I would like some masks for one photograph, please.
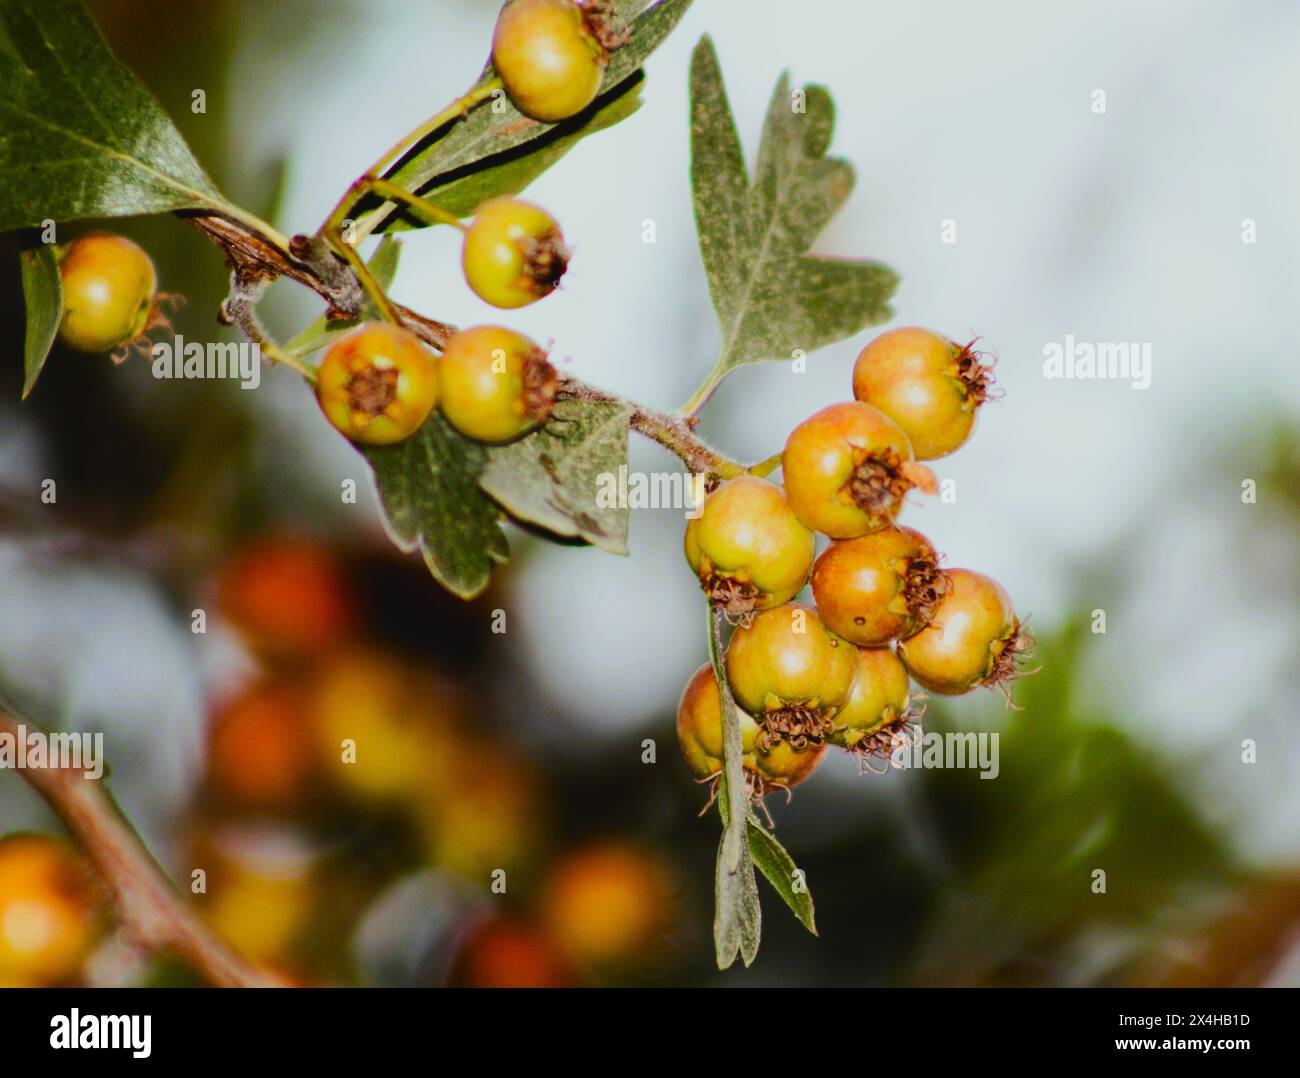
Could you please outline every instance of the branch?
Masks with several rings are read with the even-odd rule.
[[[152,952],[173,954],[204,975],[216,987],[281,987],[277,978],[248,964],[212,934],[183,900],[104,789],[101,780],[93,780],[73,768],[23,768],[19,773],[48,803],[89,856],[112,895],[119,922],[129,935]],[[0,733],[19,738],[23,734],[13,716],[0,710]]]
[[[327,302],[328,318],[356,318],[361,314],[363,290],[352,269],[334,254],[321,237],[294,236],[286,252],[265,236],[249,231],[244,224],[211,214],[191,213],[183,216],[225,252],[235,285],[223,308],[223,321],[236,323],[270,355],[268,338],[253,315],[250,298],[255,299],[264,285],[277,276],[289,277],[314,291]],[[631,410],[630,427],[676,454],[692,472],[725,480],[743,474],[746,468],[710,447],[694,433],[696,419],[662,412],[596,388],[571,377],[562,377],[558,396],[574,399],[626,403]],[[457,330],[455,326],[430,318],[401,305],[393,304],[393,313],[407,328],[440,352]]]

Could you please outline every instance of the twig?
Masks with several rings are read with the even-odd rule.
[[[103,788],[101,780],[90,779],[74,768],[24,768],[18,772],[48,803],[87,853],[112,894],[119,922],[132,939],[153,952],[176,955],[217,987],[277,987],[283,982],[245,962],[212,934],[188,907]],[[18,738],[24,733],[12,715],[0,710],[0,732]]]

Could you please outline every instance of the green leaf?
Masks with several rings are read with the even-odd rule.
[[[330,319],[323,315],[300,333],[284,347],[290,355],[301,358],[311,354],[327,346],[338,334],[356,327],[366,318],[364,313],[355,318],[341,319]],[[395,279],[400,260],[401,243],[396,237],[384,236],[367,264],[381,287],[387,292]]]
[[[53,245],[42,244],[20,253],[21,275],[26,307],[26,329],[24,355],[25,378],[22,393],[24,399],[30,394],[40,373],[57,334],[61,319],[63,302],[61,279]]]
[[[717,801],[724,826],[716,866],[714,935],[716,959],[719,969],[727,969],[739,955],[748,967],[757,955],[761,934],[761,909],[748,834],[749,797],[744,778],[742,737],[738,712],[723,668],[720,617],[710,602],[707,607],[710,656],[721,697],[724,739],[724,762]]]
[[[453,178],[435,184],[420,193],[441,208],[462,217],[470,216],[485,201],[495,197],[516,195],[559,160],[580,140],[614,125],[631,116],[642,104],[643,76],[637,75],[609,94],[598,100],[595,113],[584,113],[581,124],[556,126],[518,151],[504,153],[485,160],[465,173],[453,173]],[[376,231],[392,232],[427,227],[427,223],[412,214],[394,213]]]
[[[794,883],[798,869],[793,859],[772,833],[765,828],[751,812],[748,818],[748,833],[749,847],[754,863],[798,919],[813,935],[817,935],[812,897],[806,886],[801,890],[795,890]]]
[[[580,538],[614,554],[627,554],[628,507],[601,503],[610,500],[599,495],[617,480],[620,467],[626,466],[630,408],[622,403],[567,400],[557,403],[552,418],[543,428],[512,444],[488,449],[488,461],[479,479],[480,486],[516,519],[539,526],[561,537]]]
[[[373,469],[389,536],[403,552],[420,551],[432,575],[447,589],[463,599],[474,598],[486,589],[492,565],[508,561],[508,547],[499,523],[500,511],[480,491],[477,480],[486,460],[485,448],[455,432],[435,411],[415,434],[396,445],[366,448],[363,452]]]
[[[447,125],[386,173],[388,179],[444,205],[439,193],[446,189],[446,209],[462,215],[470,213],[484,198],[499,194],[513,194],[562,157],[577,141],[633,114],[640,97],[630,96],[624,84],[635,77],[647,58],[673,30],[691,4],[691,0],[663,0],[648,6],[644,0],[615,0],[615,15],[627,21],[632,38],[612,53],[598,98],[585,111],[556,125],[535,120],[520,113],[505,94],[470,111],[463,119]],[[391,202],[358,217],[361,234],[396,227]],[[458,184],[473,172],[491,171],[478,187]],[[496,77],[489,62],[475,87],[481,87]],[[519,159],[536,151],[544,160],[526,165]],[[400,217],[406,227],[419,227],[420,221]]]
[[[697,401],[738,365],[768,359],[789,359],[798,349],[808,353],[891,317],[887,301],[897,287],[897,276],[885,266],[867,261],[812,256],[806,253],[852,190],[855,175],[849,162],[827,156],[834,120],[834,107],[827,90],[816,85],[803,88],[802,111],[797,110],[786,74],[778,81],[767,114],[752,186],[747,175],[742,149],[711,40],[706,35],[694,50],[691,72],[693,202],[702,257],[722,333],[720,356]]]
[[[0,27],[7,35],[11,49],[0,51],[0,230],[39,225],[43,221],[153,213],[182,209],[221,208],[226,205],[157,101],[111,53],[79,0],[0,0]]]

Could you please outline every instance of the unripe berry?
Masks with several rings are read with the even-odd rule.
[[[812,577],[813,594],[820,616],[831,631],[859,646],[872,647],[912,635],[929,622],[948,582],[938,568],[939,557],[927,539],[915,530],[894,525],[859,538],[833,541],[816,561]]]
[[[788,437],[782,460],[786,493],[792,510],[805,526],[834,538],[852,538],[886,527],[898,514],[908,491],[914,486],[934,483],[926,468],[915,464],[911,445],[902,429],[876,408],[858,401],[829,405],[797,426]]]
[[[528,116],[544,122],[557,122],[579,113],[594,100],[600,88],[609,55],[588,21],[586,12],[573,0],[509,0],[500,13],[493,36],[492,63],[515,105]]]
[[[547,212],[532,203],[498,197],[483,204],[465,233],[462,254],[462,266],[467,282],[476,294],[486,302],[500,308],[519,308],[544,297],[554,290],[566,270],[570,254],[558,225]]]
[[[77,238],[61,252],[59,262],[63,293],[63,313],[59,331],[59,340],[75,350],[95,353],[110,352],[135,340],[147,329],[153,312],[157,280],[154,266],[148,255],[132,241],[121,236],[95,233]]]
[[[66,841],[46,835],[20,834],[0,839],[0,987],[27,987],[65,984],[74,980],[98,937],[102,908],[101,896],[85,862]]]
[[[754,476],[741,476],[724,483],[706,497],[700,515],[687,523],[684,542],[687,561],[698,576],[705,593],[733,619],[746,619],[756,610],[772,608],[793,599],[807,581],[815,553],[815,536],[793,515],[782,489]]]
[[[796,750],[819,744],[833,729],[832,717],[847,701],[856,672],[855,648],[826,629],[812,607],[794,603],[757,613],[750,625],[738,628],[730,639],[726,657],[726,668],[731,689],[739,705],[754,716],[762,728],[754,744],[759,752],[769,752],[784,739]]]
[[[754,753],[753,773],[758,777],[753,792],[759,798],[775,790],[789,791],[807,780],[821,765],[825,757],[826,744],[809,743],[804,749],[796,749],[788,739],[772,743],[768,751]]]
[[[550,416],[558,384],[557,374],[540,348],[525,336],[499,326],[481,326],[458,332],[446,345],[438,367],[440,406],[446,420],[465,436],[482,442],[499,443],[510,441],[536,428]]]
[[[834,730],[829,738],[830,742],[841,747],[869,754],[884,748],[891,743],[894,728],[914,717],[907,671],[892,648],[857,648],[857,675],[848,701],[834,717]]]
[[[943,570],[950,586],[935,610],[930,626],[898,644],[898,654],[914,679],[929,690],[946,695],[960,695],[981,684],[1002,689],[1019,674],[1017,658],[1032,649],[1032,637],[1021,627],[1006,591],[990,577],[967,569]]]
[[[438,388],[434,357],[413,332],[385,322],[370,322],[351,331],[329,347],[319,367],[317,392],[320,406],[332,425],[352,441],[370,445],[384,445],[399,442],[414,433],[424,422],[437,400]]]
[[[880,409],[906,431],[918,460],[936,459],[957,450],[973,432],[978,407],[987,399],[992,381],[991,369],[972,348],[973,343],[963,346],[928,330],[905,326],[879,335],[861,351],[853,368],[854,397]]]

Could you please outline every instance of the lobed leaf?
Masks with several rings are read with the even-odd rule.
[[[53,245],[42,244],[20,253],[21,276],[26,308],[26,325],[24,351],[24,366],[25,374],[22,395],[24,399],[30,394],[40,374],[58,331],[62,315],[63,300],[61,278]]]
[[[164,111],[132,73],[114,58],[80,0],[0,0],[0,36],[7,36],[8,48],[0,49],[0,230],[39,225],[45,221],[155,213],[182,209],[221,208],[225,203]]]
[[[722,333],[720,353],[706,390],[739,365],[766,359],[789,359],[798,349],[808,353],[891,317],[887,301],[897,286],[896,274],[876,262],[813,256],[806,252],[853,189],[854,173],[848,161],[826,156],[834,124],[834,106],[826,89],[808,85],[796,99],[784,74],[778,82],[768,109],[752,185],[712,41],[706,35],[694,50],[691,72],[692,191],[701,254]]]
[[[520,112],[505,94],[470,111],[463,119],[451,123],[420,144],[385,174],[386,178],[430,199],[451,212],[467,216],[483,199],[516,193],[557,161],[580,140],[630,116],[639,105],[640,67],[675,27],[690,6],[692,0],[662,0],[648,5],[644,0],[615,0],[613,11],[629,25],[630,40],[612,53],[598,98],[582,113],[556,124],[534,120]],[[392,203],[385,203],[358,218],[363,232],[422,226],[422,222],[396,213]],[[496,77],[489,61],[475,87],[481,87]],[[486,174],[472,184],[468,177],[478,173]],[[541,159],[524,163],[533,154]]]
[[[629,508],[601,504],[602,477],[618,475],[620,467],[626,466],[630,408],[622,403],[565,400],[557,403],[551,420],[539,430],[509,445],[489,448],[487,464],[479,478],[480,487],[516,519],[542,527],[557,536],[582,539],[611,553],[627,554]]]
[[[373,469],[387,529],[393,542],[405,552],[420,551],[432,575],[447,589],[463,599],[474,598],[486,589],[492,565],[508,561],[508,550],[497,507],[479,490],[478,479],[486,460],[485,448],[455,432],[435,411],[416,433],[396,445],[364,448],[363,453]]]

